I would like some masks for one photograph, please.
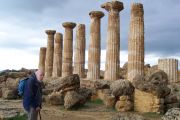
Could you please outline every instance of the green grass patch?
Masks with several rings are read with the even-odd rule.
[[[163,115],[153,112],[148,112],[146,113],[142,113],[142,115],[146,118],[159,118]]]
[[[104,104],[102,100],[100,99],[95,99],[97,100],[92,100],[88,101],[89,103],[94,104]]]
[[[22,115],[22,117],[19,113],[18,115],[12,118],[4,119],[7,120],[27,120],[28,118],[26,114]]]

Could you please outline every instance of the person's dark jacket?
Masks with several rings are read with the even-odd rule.
[[[25,110],[28,111],[29,111],[31,106],[32,107],[35,109],[38,107],[42,108],[41,107],[42,101],[42,89],[41,84],[37,79],[35,74],[36,73],[32,74],[26,82],[23,96],[23,105]]]

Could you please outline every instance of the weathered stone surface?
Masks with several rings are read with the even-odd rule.
[[[94,88],[97,89],[109,89],[110,87],[110,81],[104,80],[96,80],[94,83]]]
[[[53,77],[60,77],[62,72],[62,56],[63,42],[63,35],[60,33],[56,33],[55,35],[54,42],[55,40],[54,45],[54,53],[53,58],[54,56],[53,61]]]
[[[100,77],[100,66],[101,50],[101,31],[100,26],[101,26],[100,22],[101,24],[101,19],[104,15],[104,13],[100,11],[91,11],[89,14],[91,18],[90,29],[90,41],[88,53],[88,69],[87,78],[93,80],[99,79]]]
[[[144,15],[143,4],[139,3],[135,3],[131,5],[131,11],[130,28],[128,44],[128,78],[126,78],[132,82],[134,77],[137,75],[144,75]]]
[[[85,102],[85,101],[84,97],[78,94],[77,92],[73,91],[68,91],[65,96],[64,101],[64,106],[66,109],[70,109],[74,107],[77,107],[84,104]]]
[[[54,34],[57,32],[54,30],[47,30],[45,31],[48,37],[47,38],[47,47],[46,51],[45,66],[45,77],[47,77],[47,78],[52,76],[53,66],[53,61],[54,47]]]
[[[106,96],[110,96],[111,94],[111,93],[110,89],[98,89],[100,90],[95,90],[96,93],[98,98],[102,100],[106,100],[105,99]]]
[[[17,88],[10,88],[12,89],[6,88],[2,88],[2,98],[5,99],[16,99],[18,94],[17,93]]]
[[[145,77],[138,75],[134,77],[133,82],[132,81],[134,87],[142,91],[151,93],[159,97],[163,97],[167,96],[170,92],[170,90],[167,86],[167,80],[168,82],[167,74],[164,72],[160,70],[156,70],[158,71],[155,71],[146,75]]]
[[[180,102],[176,102],[176,103],[165,104],[165,105],[166,108],[164,109],[168,110],[172,108],[179,108],[180,106]]]
[[[89,100],[90,99],[92,94],[92,90],[85,88],[79,88],[76,92],[82,96],[83,96],[85,100]]]
[[[0,76],[0,85],[1,83],[6,81],[8,77],[4,75]]]
[[[133,107],[133,103],[132,102],[127,100],[128,101],[117,101],[115,107],[116,110],[120,112],[124,112],[131,111]]]
[[[42,47],[40,48],[39,57],[39,63],[38,67],[40,70],[45,72],[45,66],[46,52],[46,47]]]
[[[62,24],[65,29],[64,41],[63,44],[64,42],[63,47],[63,54],[62,69],[62,77],[65,77],[69,75],[72,75],[73,71],[72,65],[73,49],[73,29],[76,25],[76,23],[70,22],[66,22]]]
[[[171,94],[170,95],[176,96],[178,103],[180,103],[180,84],[178,83],[174,83],[176,84],[171,84],[167,86],[171,89]],[[174,101],[174,100],[173,99],[173,101]]]
[[[178,71],[178,81],[180,84],[180,71]]]
[[[22,104],[21,106],[22,101],[20,100],[4,100],[0,99],[0,120],[14,120],[13,118],[17,116],[17,115],[22,116],[26,115],[25,114],[25,112],[22,108]]]
[[[108,2],[101,5],[101,8],[103,8],[107,11],[109,12],[108,17],[108,25],[107,42],[106,55],[105,68],[105,72],[104,79],[107,80],[115,80],[119,79],[119,67],[120,59],[119,61],[120,51],[120,26],[119,28],[120,22],[120,17],[119,12],[124,9],[123,4],[124,3],[117,1],[110,1],[112,2]]]
[[[180,108],[172,108],[171,110],[170,108],[162,118],[162,120],[180,120]]]
[[[47,102],[52,105],[63,105],[64,103],[64,99],[63,95],[59,92],[55,92],[51,93],[49,96],[48,94]]]
[[[104,96],[103,103],[105,104],[106,108],[114,108],[116,101],[116,100],[115,96],[107,94]]]
[[[30,75],[30,74],[29,70],[28,72],[9,72],[7,76],[9,77],[7,78],[20,78]]]
[[[176,59],[169,58],[167,59],[159,59],[158,62],[158,69],[162,70],[167,74],[168,78],[168,83],[173,83],[178,82],[178,60]]]
[[[2,88],[0,88],[0,99],[2,96]]]
[[[134,87],[132,85],[130,81],[126,80],[117,80],[113,82],[112,83],[110,86],[111,93],[116,97],[118,97],[124,95],[132,95],[134,91]]]
[[[6,87],[11,88],[16,88],[18,85],[20,79],[19,78],[15,79],[9,78],[6,80]]]
[[[78,24],[76,28],[76,39],[75,46],[74,61],[74,65],[73,74],[78,74],[80,78],[84,78],[85,76],[85,52],[86,44],[85,29],[85,24]]]
[[[165,97],[165,104],[169,104],[178,102],[177,97],[175,95],[171,94]]]
[[[135,89],[134,98],[134,110],[140,112],[153,112],[160,113],[164,113],[164,99],[162,99],[156,96],[151,93],[146,92],[138,90],[139,89]]]
[[[142,116],[137,114],[129,113],[119,113],[115,115],[110,119],[113,120],[148,120],[146,119]]]
[[[57,91],[55,92],[59,91],[64,94],[65,93],[68,91],[72,90],[76,90],[76,89],[80,88],[80,79],[78,75],[76,74],[75,74],[61,78],[58,78],[49,83],[46,87],[45,92],[44,90],[45,94],[47,91],[47,93],[51,91]]]

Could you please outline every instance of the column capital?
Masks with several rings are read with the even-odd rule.
[[[40,49],[45,50],[47,48],[45,47],[40,47]]]
[[[85,28],[85,24],[77,24],[77,28]]]
[[[48,35],[54,35],[56,32],[56,30],[45,30],[45,33]]]
[[[131,5],[131,14],[134,16],[139,16],[140,17],[144,15],[143,4],[139,3],[134,3],[132,4]]]
[[[65,28],[69,28],[73,29],[76,25],[76,23],[70,22],[65,22],[61,25]]]
[[[119,12],[124,9],[123,4],[122,2],[118,1],[110,1],[112,2],[107,2],[101,5],[101,8],[103,8],[108,11],[115,10],[117,10]]]
[[[63,37],[63,34],[62,33],[60,33],[59,32],[55,34],[55,43],[60,43],[60,40],[62,40]],[[59,39],[60,39],[60,40]]]
[[[55,35],[55,36],[60,37],[64,36],[63,35],[62,33],[57,32]]]
[[[89,14],[89,15],[91,18],[95,18],[95,17],[100,19],[101,18],[105,15],[104,14],[102,11],[91,11]]]

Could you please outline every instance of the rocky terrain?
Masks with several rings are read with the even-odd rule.
[[[43,90],[43,108],[41,112],[43,120],[50,120],[48,119],[57,120],[61,119],[66,120],[74,119],[72,120],[126,120],[170,120],[179,120],[180,108],[179,110],[180,96],[180,84],[178,83],[167,85],[167,76],[164,72],[148,66],[147,74],[144,77],[140,76],[136,76],[134,80],[133,84],[124,78],[123,76],[126,76],[126,64],[123,69],[124,69],[122,79],[114,81],[98,80],[88,83],[88,80],[81,80],[78,75],[74,74],[63,78],[56,78],[44,79]],[[24,68],[20,70],[9,70],[1,71],[0,76],[0,119],[9,118],[19,115],[24,115],[25,113],[22,107],[22,103],[21,98],[17,94],[17,87],[19,80],[24,78],[30,75],[30,74],[36,70],[28,70]],[[140,98],[145,96],[148,94],[152,94],[149,96],[157,96],[156,101],[161,101],[155,104],[155,106],[162,107],[161,104],[163,103],[163,108],[157,109],[159,110],[163,109],[164,113],[158,114],[158,111],[153,112],[149,112],[143,113],[134,112],[134,100],[135,102],[139,99],[133,97],[134,92],[140,94],[136,91],[141,91],[144,96],[137,96]],[[140,101],[141,104],[147,104],[143,101]]]

